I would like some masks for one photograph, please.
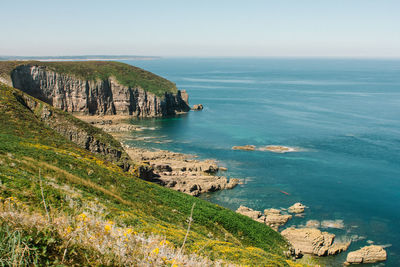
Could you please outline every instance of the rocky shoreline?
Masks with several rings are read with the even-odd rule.
[[[129,132],[142,130],[140,126],[129,124],[131,116],[119,115],[104,116],[76,116],[79,118],[111,134],[119,140],[127,153],[134,162],[143,164],[152,168],[152,174],[147,180],[175,190],[195,196],[204,193],[233,188],[242,182],[238,179],[234,178],[229,179],[218,174],[228,169],[219,166],[215,160],[197,160],[197,156],[162,150],[152,150],[128,146],[123,144],[124,136]],[[338,254],[347,250],[351,244],[351,240],[341,241],[335,241],[335,233],[323,232],[317,228],[329,228],[344,229],[343,220],[326,220],[322,221],[310,220],[304,225],[292,226],[281,231],[281,235],[286,238],[292,247],[290,253],[295,258],[300,258],[305,255],[309,255],[318,257]],[[239,207],[236,212],[249,217],[256,221],[267,225],[276,231],[294,217],[304,217],[304,212],[307,207],[300,203],[296,203],[286,209],[265,209],[263,213],[244,206]],[[387,254],[382,246],[371,245],[348,253],[345,264],[373,263],[386,260]],[[295,152],[300,151],[295,148],[280,146],[268,146],[261,149],[251,145],[233,147],[234,150],[266,150],[277,153]]]
[[[339,241],[335,240],[336,235],[328,232],[319,230],[318,227],[342,229],[344,226],[342,220],[325,220],[321,222],[314,220],[309,220],[306,225],[291,226],[281,231],[281,235],[288,240],[291,245],[290,254],[296,259],[308,255],[320,257],[325,256],[336,255],[347,250],[351,244],[352,240]],[[267,225],[276,231],[279,231],[279,228],[284,226],[294,216],[299,216],[303,217],[306,206],[300,203],[296,203],[286,209],[276,209],[272,208],[264,210],[264,213],[244,206],[240,207],[235,211],[256,221]],[[385,261],[387,257],[387,253],[382,246],[370,245],[355,251],[349,252],[346,259],[345,265],[365,263],[373,263],[381,261]]]
[[[75,116],[109,133],[122,143],[124,149],[133,161],[148,166],[152,169],[152,174],[147,180],[175,190],[195,196],[204,193],[233,188],[239,184],[240,180],[236,178],[229,178],[217,174],[222,171],[226,171],[226,168],[220,166],[213,160],[198,160],[195,156],[186,154],[178,153],[162,150],[157,150],[153,151],[148,149],[127,146],[123,144],[124,135],[128,132],[137,131],[141,131],[141,127],[128,123],[131,116],[117,115],[112,115],[108,116]]]

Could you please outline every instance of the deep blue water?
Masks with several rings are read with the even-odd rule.
[[[358,235],[366,238],[352,244],[349,250],[354,250],[367,244],[367,239],[382,245],[390,244],[386,266],[400,266],[400,60],[304,59],[170,59],[146,61],[131,61],[127,62],[158,74],[176,83],[179,88],[188,90],[191,104],[201,103],[205,106],[204,110],[173,118],[144,120],[137,122],[148,128],[141,132],[132,134],[132,138],[151,137],[147,142],[130,140],[130,144],[196,154],[201,158],[214,158],[229,169],[226,175],[232,177],[245,178],[247,183],[234,189],[201,196],[210,201],[235,210],[240,204],[256,209],[287,207],[298,201],[308,206],[304,218],[294,218],[287,225],[300,225],[311,219],[322,220],[344,220],[345,229],[324,229],[337,234],[338,238]],[[264,146],[273,144],[300,147],[305,151],[283,154],[258,151],[233,151],[231,146],[248,144]],[[336,265],[343,262],[347,253],[327,258],[325,264]],[[289,196],[279,191],[289,192]]]

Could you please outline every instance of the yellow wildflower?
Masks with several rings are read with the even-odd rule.
[[[133,232],[134,231],[130,228],[126,229],[126,231],[124,233],[124,235],[125,237]]]
[[[159,248],[158,247],[156,248],[152,251],[150,252],[153,254],[158,255],[159,253]]]
[[[107,224],[104,226],[104,229],[106,232],[107,233],[111,231],[111,225]]]
[[[160,245],[161,246],[166,245],[170,245],[171,243],[167,240],[163,240],[159,243]]]
[[[86,214],[85,213],[81,213],[81,214],[77,216],[77,219],[80,221],[87,221],[88,219]]]

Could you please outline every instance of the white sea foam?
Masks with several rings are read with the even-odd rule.
[[[324,220],[322,221],[321,222],[321,227],[324,228],[330,228],[343,229],[344,227],[344,225],[343,220]]]

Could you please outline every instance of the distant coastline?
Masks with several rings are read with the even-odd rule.
[[[160,59],[160,57],[154,56],[147,56],[125,55],[83,55],[79,56],[74,56],[0,56],[0,61],[14,60],[17,61],[33,60],[42,61],[78,61],[101,60],[108,61],[123,60],[151,60]]]

